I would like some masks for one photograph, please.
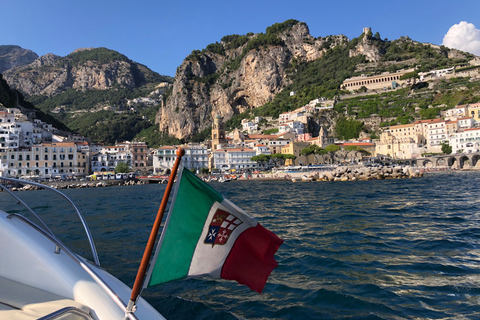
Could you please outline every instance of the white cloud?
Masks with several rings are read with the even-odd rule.
[[[445,35],[443,39],[443,45],[450,48],[454,48],[480,56],[480,30],[476,28],[474,24],[462,21],[458,24],[454,24],[448,31]]]

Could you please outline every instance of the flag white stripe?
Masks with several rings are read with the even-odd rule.
[[[209,275],[213,277],[220,278],[221,270],[224,263],[230,251],[238,236],[247,229],[257,225],[257,221],[251,216],[246,213],[228,200],[224,199],[221,203],[215,202],[211,209],[207,218],[201,235],[197,243],[193,257],[188,274],[190,276]],[[228,239],[226,244],[222,245],[213,245],[204,241],[209,231],[210,223],[218,208],[230,213],[233,213],[243,222],[233,230]]]

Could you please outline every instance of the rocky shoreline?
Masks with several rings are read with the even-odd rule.
[[[422,177],[424,173],[418,169],[411,167],[390,166],[380,167],[356,167],[342,166],[330,171],[310,172],[303,172],[287,173],[283,172],[251,175],[247,178],[242,177],[236,180],[244,181],[259,180],[278,180],[305,181],[362,181],[386,179],[394,179],[417,178]],[[115,186],[131,186],[149,184],[148,180],[131,179],[129,180],[114,180],[72,181],[57,181],[45,182],[44,184],[53,188],[58,189],[93,188]],[[22,187],[17,187],[13,186],[10,190],[15,191],[36,190],[41,188],[31,185],[26,185]]]
[[[88,188],[93,188],[115,186],[125,186],[142,185],[147,183],[145,181],[137,180],[105,180],[101,181],[94,180],[90,181],[60,181],[43,182],[41,183],[56,189],[65,189]],[[42,188],[32,185],[25,185],[21,187],[12,186],[11,191],[18,191],[37,190]]]
[[[386,167],[339,167],[332,171],[318,173],[302,176],[302,181],[307,181],[311,178],[311,181],[366,181],[370,180],[393,179],[418,178],[423,176],[423,172],[408,166],[407,167],[393,166]]]

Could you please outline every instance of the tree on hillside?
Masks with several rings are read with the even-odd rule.
[[[115,173],[126,173],[130,172],[130,165],[128,163],[124,162],[119,162],[116,167],[115,169]]]
[[[315,160],[316,160],[317,163],[318,161],[317,155],[323,155],[328,153],[326,150],[314,144],[311,145],[303,149],[302,150],[300,154],[305,156],[314,155]]]
[[[261,154],[259,155],[258,155],[251,157],[251,161],[256,161],[259,167],[264,167],[266,163],[267,163],[270,161],[271,157],[271,155]]]
[[[442,142],[442,148],[441,146],[442,153],[447,154],[451,154],[452,152],[452,148],[449,144],[448,142],[444,142],[443,144]]]
[[[276,167],[280,166],[284,166],[285,162],[287,159],[291,159],[293,161],[297,158],[295,155],[291,154],[283,154],[278,153],[271,155],[271,158],[274,163],[274,164]]]
[[[360,133],[363,128],[364,123],[353,119],[348,119],[343,116],[340,116],[337,120],[335,128],[335,131],[337,135],[340,139],[342,139],[346,140],[354,138],[358,138]]]
[[[335,145],[328,145],[324,150],[329,153],[334,153],[340,150],[341,148],[339,146]]]

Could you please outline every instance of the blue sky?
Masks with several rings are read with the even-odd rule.
[[[106,47],[119,52],[161,74],[174,76],[176,69],[192,50],[205,48],[209,44],[220,40],[224,35],[264,32],[269,25],[291,19],[306,22],[313,37],[343,34],[351,39],[360,36],[363,27],[371,27],[374,34],[377,30],[382,38],[397,39],[401,36],[408,36],[414,40],[441,45],[448,30],[450,43],[456,46],[469,45],[468,50],[480,56],[480,0],[452,0],[354,1],[347,0],[341,1],[287,1],[283,0],[269,1],[256,0],[232,1],[184,0],[164,1],[84,0],[80,1],[60,0],[0,0],[1,17],[0,45],[14,44],[33,51],[40,55],[48,53],[64,56],[81,47]]]

